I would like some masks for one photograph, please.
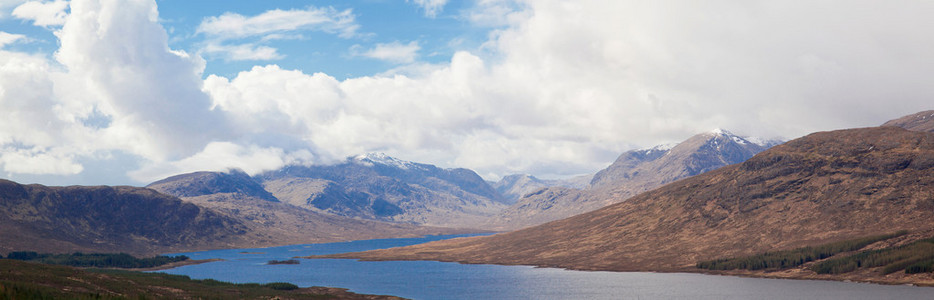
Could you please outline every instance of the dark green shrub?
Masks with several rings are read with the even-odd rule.
[[[271,282],[273,283],[268,283],[263,285],[263,286],[276,290],[294,290],[300,288],[296,285],[291,283],[283,282]]]
[[[15,252],[12,252],[8,254],[8,258],[10,259],[21,260],[30,260],[35,259],[39,257],[39,255],[37,252],[25,251],[19,251]]]
[[[905,273],[910,274],[925,273],[934,272],[934,259],[929,259],[931,260],[924,261],[910,265],[905,268]]]
[[[789,250],[769,252],[756,255],[741,257],[698,262],[696,268],[715,270],[722,270],[745,269],[750,270],[773,269],[782,269],[796,267],[808,262],[827,258],[838,253],[858,250],[870,244],[902,235],[907,234],[907,231],[900,231],[893,234],[874,236],[825,244],[812,247],[806,247]],[[853,266],[841,266],[837,268],[850,268]]]
[[[912,266],[912,271],[924,272],[925,267],[925,263],[930,261],[934,264],[934,239],[924,239],[900,247],[863,251],[847,257],[829,259],[816,264],[809,268],[819,274],[838,274],[852,271],[861,268],[883,267],[881,271],[884,275],[903,270],[909,272],[908,268]]]

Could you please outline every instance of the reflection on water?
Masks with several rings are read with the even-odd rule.
[[[298,265],[266,265],[269,260],[284,260],[299,256],[360,251],[409,245],[457,236],[431,236],[422,238],[369,240],[339,243],[299,245],[257,249],[238,249],[180,253],[195,259],[221,258],[225,261],[179,267],[161,272],[186,275],[196,279],[210,278],[232,282],[289,282],[302,286],[326,286],[347,288],[356,293],[392,295],[416,299],[934,299],[934,288],[895,286],[824,281],[764,279],[677,273],[591,272],[521,266],[474,265],[422,261],[366,262],[344,259],[301,259]]]

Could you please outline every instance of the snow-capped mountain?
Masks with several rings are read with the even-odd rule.
[[[275,171],[267,172],[257,176],[267,190],[284,202],[314,210],[337,215],[360,218],[441,226],[453,226],[470,227],[478,224],[484,219],[496,214],[506,206],[498,193],[476,173],[467,169],[458,168],[444,169],[432,165],[400,160],[381,153],[369,153],[351,157],[339,164],[324,166],[289,166]]]
[[[660,145],[653,147],[628,151],[620,155],[614,163],[594,175],[589,187],[582,189],[571,189],[564,187],[550,187],[525,195],[488,224],[489,229],[514,229],[543,223],[568,217],[600,208],[621,201],[638,194],[677,180],[711,171],[724,166],[743,162],[758,153],[780,143],[778,141],[738,136],[726,130],[717,129],[698,134],[680,143]]]

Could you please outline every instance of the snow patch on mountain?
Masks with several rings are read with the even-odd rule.
[[[412,162],[397,159],[382,153],[365,153],[353,157],[352,161],[359,164],[367,166],[372,166],[376,164],[393,167],[404,170],[420,169],[421,167]]]

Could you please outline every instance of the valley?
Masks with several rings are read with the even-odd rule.
[[[766,150],[744,162],[680,180],[595,211],[529,228],[487,237],[463,238],[393,249],[324,256],[370,260],[432,260],[468,263],[516,264],[583,270],[697,272],[693,265],[702,260],[739,256],[906,230],[913,233],[914,240],[927,238],[934,226],[934,172],[934,134],[922,131],[910,131],[893,125],[815,133]],[[886,282],[876,276],[868,276],[861,280]],[[922,284],[927,281],[910,279],[907,282]],[[841,278],[829,275],[821,278]]]
[[[699,134],[681,143],[625,152],[613,164],[592,176],[582,176],[567,180],[542,180],[530,175],[512,175],[492,184],[468,169],[444,169],[429,165],[399,160],[382,154],[359,155],[330,166],[292,166],[252,176],[238,170],[181,174],[154,182],[146,187],[49,187],[4,181],[0,190],[6,212],[0,218],[3,223],[3,250],[53,252],[90,251],[147,254],[210,249],[255,247],[474,232],[519,229],[486,237],[461,238],[405,247],[318,257],[376,260],[432,260],[471,263],[542,266],[581,270],[691,272],[786,278],[840,279],[889,283],[929,284],[924,274],[880,278],[869,270],[845,274],[814,274],[804,267],[779,270],[697,270],[694,265],[702,261],[819,244],[902,230],[910,232],[907,242],[934,236],[934,190],[930,171],[934,166],[934,139],[927,126],[933,119],[925,111],[875,127],[821,132],[783,143],[736,136],[722,129]]]

